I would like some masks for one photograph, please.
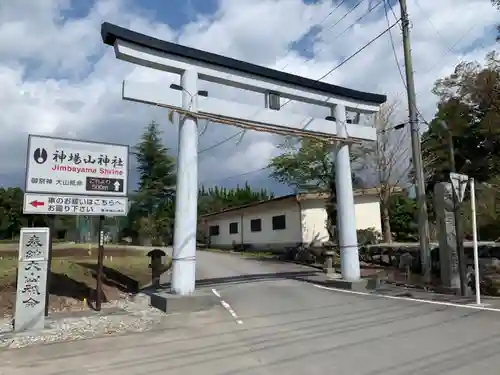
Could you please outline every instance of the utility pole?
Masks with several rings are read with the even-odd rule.
[[[399,0],[401,11],[401,18],[403,42],[405,64],[406,84],[411,132],[412,156],[414,165],[416,184],[416,190],[418,211],[419,233],[422,269],[425,282],[430,282],[431,276],[431,271],[429,235],[429,228],[425,189],[425,185],[419,128],[418,113],[416,103],[416,97],[413,73],[410,39],[409,22],[406,0]]]

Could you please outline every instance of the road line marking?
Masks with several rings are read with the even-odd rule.
[[[226,301],[222,300],[220,302],[223,307],[230,313],[232,317],[236,320],[237,324],[243,324],[243,322],[241,321],[236,313]]]
[[[221,298],[221,296],[216,289],[212,289],[213,294],[219,298]]]
[[[458,307],[479,310],[496,312],[500,312],[500,309],[482,306],[472,305],[459,304],[448,302],[446,302],[427,300],[407,297],[393,296],[371,293],[340,289],[331,287],[328,287],[316,284],[312,286],[322,289],[344,293],[358,295],[379,297],[389,299],[397,300],[401,300],[424,303],[445,306]]]

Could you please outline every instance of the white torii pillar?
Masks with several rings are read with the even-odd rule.
[[[360,279],[360,270],[359,253],[356,229],[355,208],[352,181],[352,172],[350,163],[349,146],[347,143],[341,143],[337,149],[335,162],[336,182],[337,221],[338,235],[338,245],[340,250],[342,279],[349,281],[356,281]],[[347,139],[346,108],[342,105],[336,105],[332,112],[336,120],[337,136]]]
[[[173,293],[185,296],[193,293],[195,289],[196,259],[196,224],[197,220],[198,188],[198,133],[197,118],[183,113],[179,126],[176,197],[172,265],[171,289]],[[196,113],[198,100],[197,87],[198,73],[194,70],[188,69],[183,72],[181,77],[182,97],[182,109]]]

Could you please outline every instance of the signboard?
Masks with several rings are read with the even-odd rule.
[[[461,203],[463,201],[469,178],[467,175],[460,174],[451,172],[450,175],[450,179],[454,190],[459,202]]]
[[[85,215],[126,216],[128,212],[129,206],[128,198],[124,197],[96,196],[82,196],[72,195],[52,194],[24,193],[23,214],[68,215]]]
[[[129,154],[129,147],[125,145],[116,145],[33,135],[29,135],[26,171],[26,183],[25,188],[27,193],[53,193],[73,195],[120,196],[127,197]]]

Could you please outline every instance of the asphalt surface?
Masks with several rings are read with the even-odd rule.
[[[330,374],[368,375],[425,374],[498,374],[500,370],[500,312],[475,310],[468,308],[385,298],[371,295],[360,295],[324,289],[298,280],[309,269],[295,265],[248,260],[227,254],[198,252],[198,265],[199,287],[212,289],[220,296],[221,306],[207,312],[172,316],[169,324],[161,331],[34,347],[0,353],[0,373],[12,375],[36,373],[40,375],[73,374],[143,374],[148,373],[226,375],[249,374],[259,375],[276,374],[299,375]]]

